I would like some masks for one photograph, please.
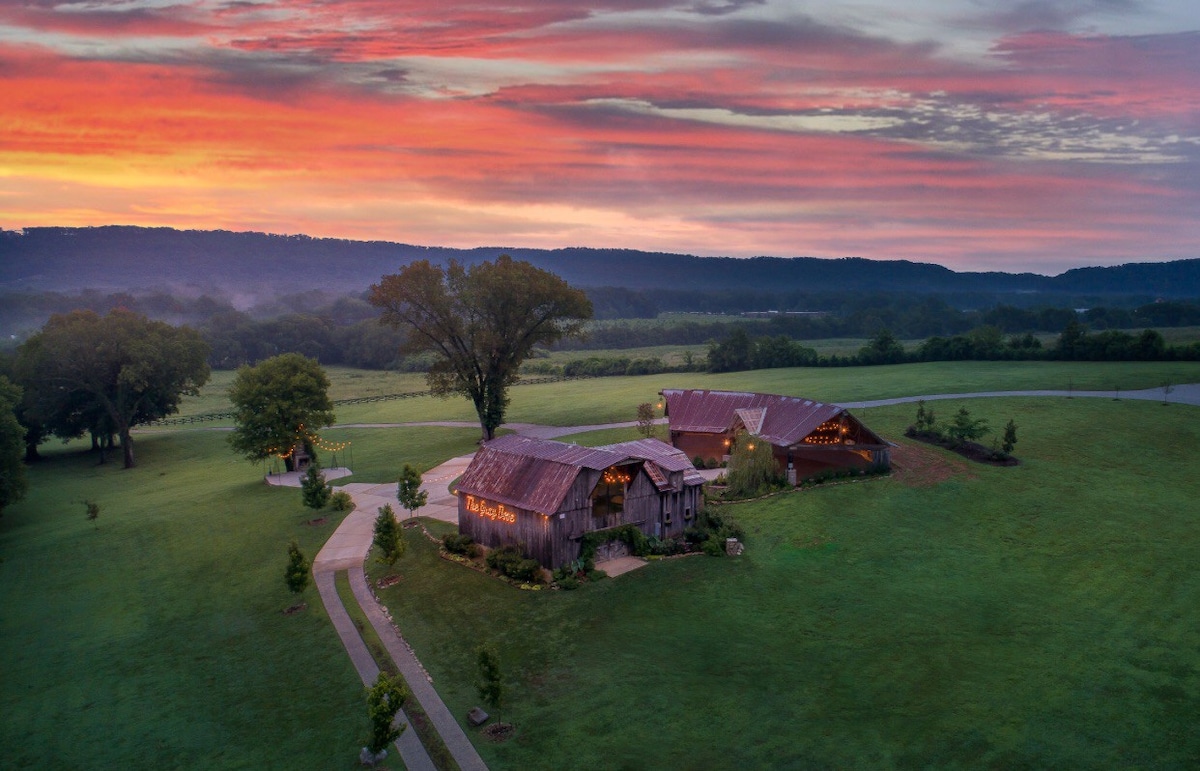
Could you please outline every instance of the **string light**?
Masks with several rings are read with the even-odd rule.
[[[632,478],[629,474],[620,470],[615,467],[611,467],[603,473],[603,481],[607,484],[627,484]]]
[[[278,447],[268,449],[268,454],[277,457],[283,461],[295,455],[297,445],[303,442],[326,452],[332,453],[341,452],[351,445],[351,441],[339,442],[333,442],[322,439],[319,435],[306,431],[304,425],[300,424],[297,428],[291,446],[286,453],[280,453]]]
[[[832,445],[842,443],[842,436],[850,430],[838,420],[831,420],[823,423],[819,426],[810,434],[804,438],[803,443],[813,445]]]

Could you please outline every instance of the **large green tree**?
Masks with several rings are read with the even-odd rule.
[[[297,353],[288,353],[268,359],[256,365],[240,367],[229,390],[229,398],[235,408],[235,426],[229,441],[237,452],[254,461],[264,460],[274,455],[283,456],[288,470],[295,470],[290,450],[300,442],[312,453],[311,439],[319,428],[332,424],[334,420],[333,406],[328,396],[329,381],[319,362]]]
[[[0,374],[0,514],[7,505],[17,502],[26,493],[27,483],[22,458],[24,446],[25,428],[18,422],[15,411],[21,400],[21,390]]]
[[[429,386],[438,395],[460,394],[472,400],[487,440],[503,422],[509,400],[507,390],[519,378],[519,369],[536,345],[549,345],[565,337],[581,333],[584,321],[592,316],[592,306],[586,295],[557,276],[502,254],[494,263],[484,262],[468,268],[453,260],[445,269],[425,261],[414,262],[371,287],[370,302],[383,310],[382,322],[408,331],[403,351],[408,354],[430,352],[438,356],[428,375]]]
[[[183,395],[195,395],[209,377],[208,346],[194,329],[173,326],[121,308],[102,316],[87,310],[52,316],[43,329],[29,339],[19,352],[17,369],[29,397],[25,403],[33,419],[39,420],[60,436],[77,436],[89,430],[95,435],[117,435],[120,439],[126,469],[135,466],[131,428],[174,414]]]

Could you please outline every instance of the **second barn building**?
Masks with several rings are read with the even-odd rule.
[[[692,523],[704,501],[700,492],[704,481],[684,453],[656,439],[646,439],[592,448],[510,434],[483,444],[457,485],[459,530],[490,549],[512,544],[550,569],[565,565],[580,557],[581,539],[585,533],[633,524],[648,536],[677,537]]]
[[[702,461],[727,459],[736,445],[748,437],[759,437],[771,444],[779,469],[793,485],[815,475],[845,469],[887,469],[890,463],[890,445],[842,407],[797,397],[758,393],[703,390],[663,390],[672,446]]]

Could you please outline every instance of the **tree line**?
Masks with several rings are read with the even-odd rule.
[[[784,336],[751,338],[740,328],[723,340],[710,343],[707,359],[707,371],[714,372],[800,366],[863,366],[917,362],[972,360],[1156,361],[1200,361],[1200,342],[1169,347],[1158,330],[1147,329],[1135,334],[1114,330],[1106,330],[1092,334],[1078,321],[1070,320],[1052,346],[1046,346],[1030,333],[1008,336],[995,326],[979,327],[966,334],[947,337],[934,336],[908,351],[889,329],[879,330],[855,355],[824,355]]]

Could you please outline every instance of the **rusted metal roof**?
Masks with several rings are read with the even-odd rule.
[[[845,415],[860,426],[861,424],[842,407],[797,397],[749,392],[668,389],[663,391],[670,431],[719,434],[732,430],[736,418],[740,419],[748,431],[762,437],[774,445],[786,447],[800,442],[825,422]],[[884,442],[862,425],[861,430],[870,438],[885,446]]]
[[[651,467],[659,467],[669,473],[684,471],[684,484],[700,484],[704,480],[695,471],[684,453],[656,439],[646,439],[592,448],[516,435],[507,435],[483,444],[460,480],[457,488],[461,494],[477,495],[502,503],[546,514],[555,513],[581,471],[585,469],[600,471],[615,465],[624,465],[641,461],[652,481],[663,490]],[[671,488],[665,475],[659,472],[659,477]]]

